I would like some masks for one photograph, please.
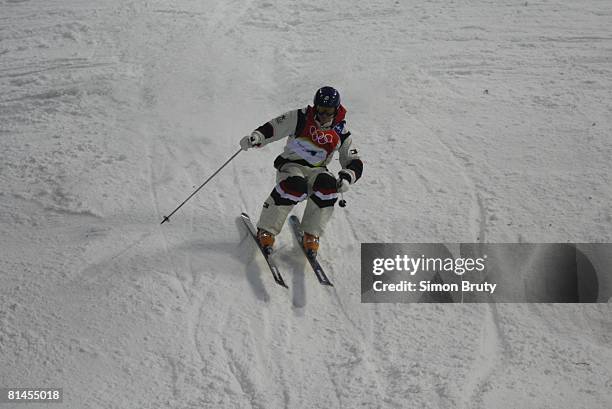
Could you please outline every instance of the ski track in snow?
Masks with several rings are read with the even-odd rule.
[[[0,306],[0,386],[63,386],[65,408],[163,407],[178,408],[485,408],[577,407],[606,408],[612,406],[611,304],[584,306],[530,305],[376,305],[360,303],[360,242],[611,241],[610,142],[610,20],[612,9],[607,2],[525,2],[502,4],[487,2],[315,2],[301,5],[280,1],[112,1],[94,5],[81,0],[53,0],[43,3],[9,0],[0,3],[0,131],[4,156],[0,163],[1,275]],[[338,86],[349,109],[348,120],[365,162],[364,176],[345,196],[349,206],[336,209],[319,258],[335,287],[320,286],[287,227],[278,237],[277,259],[290,290],[277,287],[239,219],[242,210],[257,218],[261,204],[274,185],[273,158],[282,150],[282,142],[241,154],[163,226],[160,221],[238,148],[238,139],[277,114],[308,103],[315,88],[328,84]]]
[[[476,407],[483,407],[482,396],[486,392],[486,388],[490,380],[490,376],[501,363],[504,353],[500,330],[498,324],[498,313],[496,304],[485,305],[485,309],[481,332],[476,355],[476,362],[465,383],[464,395],[460,397],[459,407],[465,408]]]
[[[474,224],[472,236],[475,242],[485,242],[486,222],[486,213],[482,203],[482,200],[475,183],[473,179],[465,168],[471,163],[466,158],[461,156],[432,131],[430,135],[434,135],[442,146],[461,173],[466,185],[469,186],[470,192],[470,196],[472,197],[473,205],[470,210],[470,219]]]

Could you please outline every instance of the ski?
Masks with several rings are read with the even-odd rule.
[[[294,233],[303,252],[310,264],[320,284],[324,285],[333,286],[326,275],[322,267],[316,258],[317,257],[309,257],[307,253],[304,250],[302,245],[303,237],[303,231],[301,230],[300,223],[299,219],[295,215],[291,215],[289,219],[290,224],[293,232]]]
[[[280,272],[278,268],[272,259],[270,254],[266,253],[260,245],[257,239],[257,234],[256,229],[247,213],[241,213],[241,218],[245,224],[251,236],[254,240],[261,253],[264,257],[269,267],[274,279],[276,283],[286,288],[288,288],[284,281]]]

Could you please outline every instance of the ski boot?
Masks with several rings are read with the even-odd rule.
[[[316,258],[319,247],[319,237],[308,233],[304,231],[303,240],[303,247],[308,257],[313,259]]]
[[[257,240],[259,244],[263,251],[267,254],[271,254],[273,245],[275,240],[275,236],[271,233],[265,230],[258,228],[257,235]]]

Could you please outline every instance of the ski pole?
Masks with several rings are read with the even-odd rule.
[[[346,207],[346,200],[344,200],[343,193],[344,192],[339,192],[340,194],[341,199],[339,202],[339,206],[343,208]],[[336,184],[338,189],[342,184],[342,179],[338,178]]]
[[[165,216],[160,224],[162,224],[169,221],[170,217],[177,211],[189,200],[201,189],[214,177],[230,162],[243,150],[241,149],[234,154],[216,171],[186,199],[175,209],[167,216]]]

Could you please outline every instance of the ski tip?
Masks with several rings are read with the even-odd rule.
[[[289,288],[287,284],[284,281],[284,280],[278,271],[277,270],[276,274],[272,274],[274,275],[274,279],[277,284],[287,289]]]
[[[168,216],[164,216],[164,217],[161,223],[159,224],[164,224],[165,222],[169,222],[169,218]]]

